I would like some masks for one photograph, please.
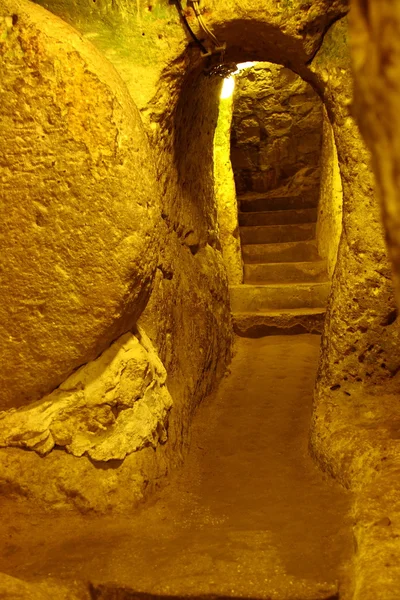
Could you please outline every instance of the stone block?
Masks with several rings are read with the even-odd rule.
[[[146,302],[157,263],[157,200],[159,196],[153,161],[139,113],[115,69],[93,46],[63,21],[33,3],[8,1],[2,2],[2,10],[16,17],[1,23],[0,81],[0,101],[2,108],[0,135],[0,160],[3,202],[0,207],[1,280],[0,301],[0,409],[28,404],[54,389],[76,368],[98,356],[111,342],[134,325]]]
[[[98,358],[77,370],[53,392],[26,408],[0,413],[1,432],[0,437],[0,447],[17,447],[35,451],[40,455],[46,455],[56,446],[78,457],[85,455],[96,461],[123,460],[127,455],[149,446],[154,448],[167,440],[167,422],[172,400],[166,387],[166,371],[143,331],[136,336],[127,332]]]
[[[250,144],[257,145],[260,140],[260,126],[258,122],[255,118],[245,118],[238,123],[235,129],[237,144],[239,145],[246,144]]]

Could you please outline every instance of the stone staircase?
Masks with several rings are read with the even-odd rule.
[[[315,238],[316,232],[317,209],[313,201],[301,196],[276,196],[248,193],[239,197],[240,207],[239,220],[244,268],[244,284],[230,287],[231,301],[235,333],[248,337],[287,333],[292,334],[310,332],[319,334],[322,330],[326,304],[330,289],[330,283],[326,268],[326,262],[319,257]]]

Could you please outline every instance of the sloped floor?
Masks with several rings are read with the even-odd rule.
[[[224,380],[215,397],[207,400],[199,410],[193,429],[191,451],[184,467],[152,503],[133,517],[92,518],[69,515],[45,520],[33,515],[26,517],[16,509],[0,526],[0,572],[31,581],[53,578],[69,584],[75,581],[92,582],[90,597],[111,600],[137,597],[128,590],[175,596],[230,596],[279,600],[311,600],[337,598],[338,580],[342,578],[351,558],[352,541],[347,514],[351,500],[349,495],[319,472],[306,452],[314,382],[319,350],[319,336],[301,335],[254,339],[238,338],[230,375]]]

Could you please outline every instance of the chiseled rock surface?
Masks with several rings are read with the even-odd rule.
[[[399,528],[400,512],[399,494],[400,450],[400,412],[397,394],[387,394],[384,384],[368,391],[358,384],[347,383],[324,392],[320,390],[314,412],[311,436],[311,450],[322,467],[345,486],[355,492],[351,514],[354,524],[355,552],[352,577],[353,595],[354,600],[396,600],[400,593],[400,532]]]
[[[289,69],[268,63],[259,63],[250,69],[246,69],[236,76],[237,84],[234,99],[232,130],[232,161],[238,194],[251,191],[265,192],[284,186],[291,187],[294,194],[298,193],[298,177],[302,173],[302,186],[308,197],[317,203],[319,192],[320,159],[322,136],[322,102],[311,86]]]
[[[393,391],[399,390],[400,346],[400,328],[398,323],[390,265],[384,236],[379,199],[374,192],[374,179],[370,164],[370,155],[364,143],[356,123],[349,113],[351,97],[351,79],[349,51],[347,45],[347,24],[346,19],[336,22],[325,37],[323,46],[313,62],[312,69],[316,77],[316,83],[321,87],[329,112],[334,115],[333,127],[338,152],[343,188],[343,231],[339,247],[337,264],[332,283],[332,292],[328,307],[319,377],[319,385],[328,389],[334,385],[357,382],[367,387],[383,383]]]
[[[399,565],[400,546],[396,525],[400,514],[397,500],[400,457],[398,438],[399,411],[398,404],[400,357],[400,332],[391,271],[382,223],[379,199],[374,192],[375,184],[370,162],[371,157],[362,139],[356,123],[349,110],[352,94],[347,22],[343,20],[336,23],[326,35],[321,49],[311,66],[326,102],[329,113],[334,116],[333,123],[343,186],[343,229],[323,337],[320,368],[317,380],[311,436],[311,449],[322,467],[356,493],[353,511],[356,546],[353,579],[353,600],[396,600],[399,596]]]
[[[180,457],[188,442],[187,434],[194,410],[204,397],[211,392],[224,374],[231,357],[232,328],[229,306],[228,278],[222,255],[213,177],[213,148],[214,128],[217,122],[220,79],[204,77],[201,70],[189,71],[186,57],[172,65],[160,82],[160,96],[156,98],[151,112],[145,116],[151,120],[150,140],[157,159],[157,170],[162,191],[161,198],[163,226],[162,251],[150,300],[139,321],[153,343],[168,373],[168,387],[174,400],[168,446],[175,448],[176,457]]]
[[[354,113],[364,138],[372,154],[372,165],[376,178],[377,188],[382,204],[382,214],[386,228],[390,255],[394,268],[394,277],[398,304],[400,301],[400,211],[398,174],[400,167],[400,154],[398,143],[400,128],[399,104],[400,98],[400,71],[399,60],[400,44],[399,37],[400,17],[398,9],[390,0],[372,1],[368,3],[357,0],[352,0],[353,8],[350,20],[350,42],[354,80]]]
[[[400,296],[400,214],[398,173],[400,160],[399,141],[400,130],[399,105],[400,95],[398,58],[400,47],[399,36],[400,18],[398,7],[388,0],[365,2],[353,0],[350,22],[350,41],[354,79],[354,96],[353,111],[365,140],[372,154],[372,166],[376,179],[376,187],[382,203],[382,213],[385,226],[389,252],[393,268],[393,279],[398,307]],[[394,600],[400,597],[400,502],[399,478],[400,468],[400,415],[398,409],[398,384],[395,389],[396,393],[387,400],[383,394],[375,395],[371,409],[371,415],[382,413],[374,425],[375,435],[379,434],[379,456],[375,476],[365,487],[354,508],[354,514],[357,522],[356,535],[359,547],[356,568],[358,584],[354,600],[373,600],[378,597],[384,600]],[[392,340],[395,345],[392,352],[390,369],[396,374],[399,368],[395,357],[398,351],[399,337],[396,325],[397,309],[391,302]],[[385,348],[387,342],[385,338],[381,347]]]
[[[158,197],[153,161],[138,112],[117,72],[94,47],[66,24],[40,7],[23,0],[3,0],[0,9],[0,101],[2,108],[0,134],[1,195],[0,217],[1,273],[0,309],[0,408],[25,405],[54,389],[76,368],[98,356],[111,342],[133,326],[142,310],[150,290],[158,253],[155,203]]]
[[[48,454],[56,445],[79,457],[85,454],[95,461],[123,460],[127,455],[149,446],[155,448],[157,444],[166,442],[168,413],[172,405],[172,399],[166,387],[166,371],[143,332],[139,332],[138,336],[128,333],[112,344],[99,358],[77,370],[51,394],[23,409],[0,413],[0,447],[18,447],[33,450],[42,456]]]
[[[230,285],[239,284],[243,282],[243,271],[238,216],[238,209],[232,164],[230,156],[231,152],[231,126],[233,110],[233,96],[220,100],[218,119],[214,137],[214,166],[215,188],[219,231],[222,253]]]
[[[213,391],[216,384],[223,376],[231,357],[232,329],[226,273],[220,253],[207,244],[193,255],[187,246],[183,245],[176,233],[169,231],[165,250],[158,269],[151,298],[139,321],[141,326],[151,339],[168,373],[168,388],[175,404],[170,417],[169,440],[165,447],[174,448],[178,456],[187,445],[188,439],[187,435],[193,413],[201,400]]]

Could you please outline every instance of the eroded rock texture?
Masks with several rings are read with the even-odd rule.
[[[212,146],[220,82],[204,75],[206,64],[186,38],[174,6],[158,0],[154,2],[47,0],[38,2],[75,27],[79,35],[49,13],[21,0],[1,1],[1,83],[3,120],[0,134],[4,233],[3,237],[1,323],[6,351],[1,367],[3,408],[26,405],[42,409],[36,439],[32,427],[13,434],[12,423],[17,413],[7,413],[8,435],[4,443],[41,449],[56,442],[59,447],[43,457],[16,447],[0,450],[2,493],[16,500],[23,498],[51,507],[71,506],[83,511],[128,510],[149,492],[184,450],[187,428],[196,406],[221,376],[230,357],[230,324],[226,272],[222,260],[212,174]],[[392,479],[398,476],[398,410],[399,335],[390,270],[367,151],[348,108],[351,97],[346,23],[338,20],[323,38],[332,23],[347,12],[347,0],[286,1],[230,0],[224,3],[210,0],[206,19],[217,36],[227,43],[226,60],[266,60],[283,64],[310,80],[324,100],[333,125],[344,192],[343,230],[324,339],[313,430],[313,451],[323,466],[358,494],[354,510],[358,548],[356,565],[358,598],[398,598],[396,561],[397,533],[387,507],[397,511]],[[357,2],[361,41],[356,50],[359,117],[372,149],[377,153],[376,169],[385,204],[393,257],[397,265],[397,163],[384,160],[396,147],[396,100],[379,108],[384,83],[397,91],[396,36],[381,34],[398,30],[389,2]],[[143,359],[129,384],[129,401],[120,389],[118,397],[104,384],[108,371],[102,368],[97,396],[85,375],[102,363],[114,340],[120,349],[129,341],[141,352],[130,332],[139,318],[167,372],[168,388],[174,402],[171,411],[161,367],[149,381]],[[112,440],[120,424],[130,430],[124,419],[146,403],[150,386],[156,409],[140,442],[137,422],[127,447]],[[91,362],[71,376],[80,388],[69,405],[69,383],[63,383],[74,369]],[[149,144],[131,98],[139,107]],[[198,32],[193,14],[188,14],[191,23]],[[167,444],[164,434],[169,414]],[[368,40],[368,55],[361,47]],[[126,385],[123,375],[117,389]]]
[[[188,57],[181,59],[160,83],[160,96],[155,99],[148,116],[151,124],[150,140],[156,156],[161,190],[161,211],[163,223],[163,250],[151,299],[140,321],[154,344],[168,372],[168,386],[174,399],[174,410],[171,416],[177,449],[181,448],[192,415],[197,405],[211,390],[214,384],[223,374],[230,355],[231,327],[227,276],[222,257],[218,229],[218,218],[214,192],[213,169],[213,136],[218,113],[219,80],[204,77],[198,69],[181,78]]]
[[[0,413],[0,446],[32,449],[43,457],[55,447],[64,448],[73,455],[79,457],[85,455],[96,461],[123,460],[127,455],[149,446],[154,448],[167,441],[167,421],[172,400],[165,385],[167,373],[144,333],[140,332],[137,336],[127,333],[111,345],[100,357],[77,370],[53,392],[23,410],[17,410]]]
[[[322,345],[321,364],[317,384],[311,446],[321,465],[348,487],[357,492],[353,512],[357,550],[355,558],[355,600],[378,598],[393,599],[399,595],[398,561],[393,559],[400,550],[396,540],[397,530],[390,525],[397,515],[397,502],[387,502],[391,496],[396,495],[399,458],[397,436],[400,353],[399,348],[399,331],[390,264],[385,243],[381,212],[368,152],[349,109],[352,97],[350,63],[347,41],[347,22],[343,20],[334,25],[325,38],[323,46],[313,63],[312,68],[332,119],[343,186],[343,229]]]
[[[81,510],[128,510],[150,492],[171,465],[181,460],[192,412],[224,373],[231,352],[231,330],[226,273],[221,256],[212,175],[212,140],[217,111],[218,81],[203,78],[198,87],[199,70],[186,79],[181,76],[190,58],[180,57],[159,84],[159,94],[145,118],[152,145],[151,151],[133,100],[112,66],[80,35],[51,14],[29,2],[10,1],[1,4],[3,68],[10,102],[5,120],[8,144],[2,152],[19,178],[19,166],[28,164],[27,175],[10,183],[14,171],[5,169],[4,177],[14,205],[4,207],[6,217],[3,235],[10,250],[4,263],[17,287],[3,287],[3,310],[13,314],[15,321],[3,322],[20,333],[2,337],[5,344],[14,344],[17,355],[6,352],[2,375],[12,379],[13,400],[1,408],[29,405],[28,410],[5,412],[0,467],[2,488],[7,496],[35,499],[48,507],[72,506]],[[136,357],[127,362],[126,355],[141,350],[131,333],[140,314],[142,323],[152,341],[150,366],[135,367]],[[26,127],[27,138],[14,134],[21,114],[28,123],[38,122],[40,131]],[[17,369],[22,368],[24,355],[18,353],[30,341],[25,367],[33,366],[24,379]],[[168,377],[168,388],[174,400],[173,411],[165,383],[164,366]],[[158,360],[160,367],[152,380],[148,375]],[[20,154],[7,153],[17,142]],[[18,73],[26,68],[26,85]],[[85,364],[82,368],[65,381],[73,369]],[[179,52],[185,45],[180,26],[180,43]],[[19,448],[33,449],[40,453],[22,452]],[[110,359],[119,346],[116,359]]]
[[[117,73],[90,44],[86,43],[69,27],[36,5],[9,1],[1,4],[1,107],[0,155],[2,175],[1,228],[0,232],[1,254],[0,350],[2,367],[0,374],[0,408],[25,405],[55,388],[78,366],[93,359],[117,337],[133,326],[147,301],[158,257],[156,204],[158,192],[153,161],[138,112]]]
[[[312,87],[292,71],[280,66],[263,63],[258,64],[236,76],[237,84],[235,93],[232,129],[232,149],[231,154],[237,193],[253,192],[270,192],[279,188],[281,194],[290,190],[306,197],[310,202],[318,200],[320,177],[320,161],[322,134],[322,103]]]
[[[399,184],[400,155],[398,145],[400,129],[399,101],[400,97],[399,66],[400,45],[399,40],[400,19],[398,6],[387,0],[363,2],[359,0],[353,0],[351,40],[353,67],[355,78],[354,112],[366,142],[372,153],[374,171],[376,176],[377,187],[382,203],[382,212],[387,234],[389,251],[393,263],[398,303],[400,298],[399,292],[400,254],[400,207],[398,194]]]
[[[387,242],[393,268],[393,276],[398,306],[399,302],[400,245],[399,226],[399,137],[400,133],[399,108],[400,97],[398,60],[400,47],[399,40],[400,17],[398,7],[395,3],[384,1],[363,2],[354,0],[350,22],[351,36],[352,64],[355,81],[353,110],[365,140],[372,154],[372,166],[375,174],[377,191],[380,197]],[[364,489],[354,511],[358,520],[357,536],[362,542],[358,556],[357,567],[360,581],[357,598],[371,599],[377,597],[393,600],[400,595],[400,571],[398,558],[400,551],[398,522],[400,513],[399,498],[399,485],[400,459],[398,440],[399,434],[398,389],[396,385],[396,395],[378,393],[374,398],[366,398],[370,409],[369,416],[374,422],[371,444],[375,450],[375,475]],[[393,308],[389,318],[393,329],[398,320],[397,309]],[[391,363],[397,373],[397,364]]]
[[[86,456],[77,457],[58,449],[44,457],[15,448],[2,449],[2,488],[7,494],[60,506],[66,502],[83,510],[126,509],[150,490],[157,476],[164,474],[185,446],[182,438],[195,407],[223,373],[230,354],[230,326],[226,272],[222,260],[212,176],[212,146],[220,82],[203,76],[204,65],[196,48],[189,47],[175,8],[162,2],[130,4],[123,1],[88,3],[59,0],[41,3],[74,26],[81,36],[30,4],[8,0],[2,3],[3,52],[13,49],[1,66],[28,64],[30,69],[22,79],[7,71],[10,98],[40,94],[32,106],[37,112],[38,134],[23,136],[44,160],[37,165],[41,187],[15,179],[10,194],[21,184],[18,206],[24,207],[18,228],[11,220],[6,244],[21,243],[25,253],[16,255],[14,264],[25,264],[35,273],[35,244],[49,257],[32,283],[48,291],[48,305],[57,307],[50,327],[61,348],[48,346],[55,365],[46,358],[43,337],[36,334],[32,353],[42,368],[28,392],[28,376],[19,378],[18,403],[32,403],[63,382],[73,369],[98,357],[113,341],[132,328],[138,316],[168,374],[168,388],[175,403],[170,412],[168,444],[129,453],[121,465],[111,461],[109,469],[96,469]],[[353,391],[347,385],[396,383],[395,376],[399,362],[395,347],[397,332],[389,268],[366,154],[348,110],[349,82],[344,25],[339,21],[325,37],[324,46],[310,71],[305,64],[313,58],[329,25],[347,11],[347,2],[322,0],[279,3],[238,0],[226,3],[211,2],[207,18],[216,35],[228,44],[227,60],[275,60],[311,79],[326,102],[335,131],[345,195],[344,233],[335,280],[325,345],[320,390],[339,385],[319,405],[316,417],[327,425],[334,420],[326,406],[357,407],[348,403]],[[14,131],[30,105],[24,100],[7,113],[6,124],[21,152],[25,147]],[[90,38],[120,74],[139,109],[150,143],[150,155],[137,114],[123,84],[108,64],[83,38]],[[344,439],[345,428],[339,425],[337,435],[321,439],[321,462],[333,451],[335,439]],[[82,327],[79,307],[60,300],[64,289],[82,299],[86,318]],[[44,323],[37,304],[28,311],[22,306],[25,325]],[[349,454],[340,450],[334,473],[343,480]],[[16,299],[29,296],[25,274],[18,283]],[[54,165],[46,140],[49,136],[63,161]],[[116,418],[112,409],[96,420],[97,426]],[[70,173],[61,147],[74,156]],[[59,327],[60,316],[65,307],[67,328]],[[69,287],[72,280],[81,286],[81,296]],[[27,85],[34,73],[38,73],[34,86]],[[58,437],[73,449],[75,442]],[[25,210],[26,200],[38,202]],[[41,120],[42,112],[55,122]],[[66,367],[57,371],[57,360]],[[43,297],[34,291],[35,302]],[[86,444],[85,452],[95,451]],[[155,248],[162,250],[159,260]]]
[[[345,382],[361,382],[367,386],[385,382],[397,389],[396,376],[400,360],[397,340],[399,333],[396,318],[391,271],[385,244],[383,227],[381,223],[379,202],[374,192],[374,181],[370,163],[370,157],[354,121],[348,112],[351,96],[351,85],[349,57],[347,46],[347,23],[343,20],[334,25],[326,37],[321,51],[314,61],[312,68],[323,91],[327,107],[334,119],[333,127],[337,146],[343,187],[343,232],[339,250],[338,263],[333,282],[329,315],[327,321],[321,374],[324,386],[345,386]]]
[[[218,119],[214,137],[214,174],[219,234],[222,253],[230,285],[242,284],[243,280],[243,271],[239,230],[237,197],[231,159],[231,128],[233,112],[233,95],[220,99]]]
[[[326,109],[324,107],[323,114],[323,121],[322,144],[320,162],[321,166],[320,189],[320,194],[318,206],[317,231],[316,234],[318,250],[319,255],[327,261],[327,268],[329,276],[332,278],[336,264],[338,249],[342,232],[343,202],[343,195],[342,184],[335,141],[331,124],[330,124]]]

